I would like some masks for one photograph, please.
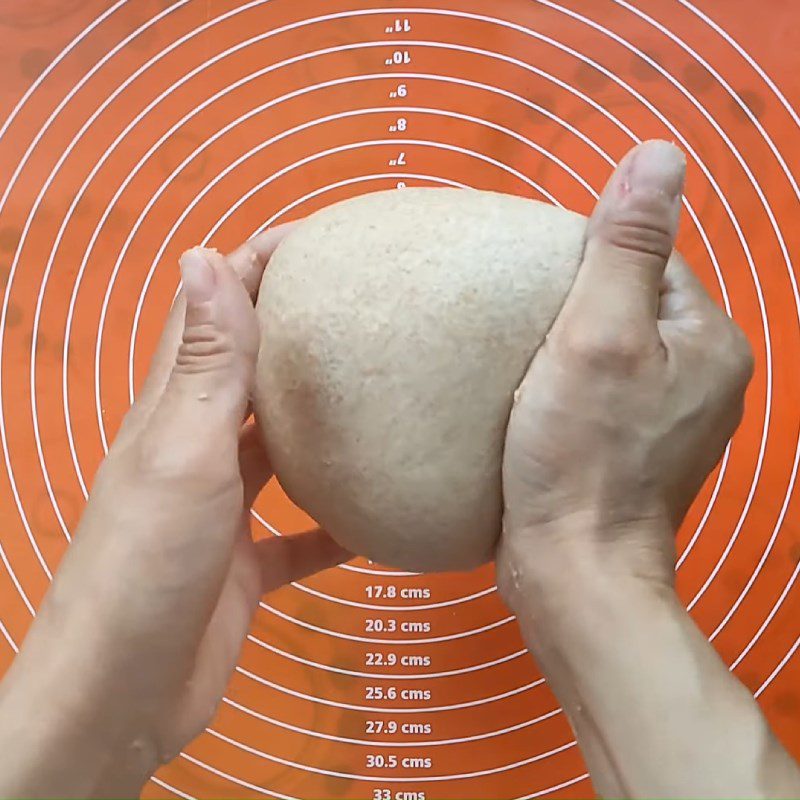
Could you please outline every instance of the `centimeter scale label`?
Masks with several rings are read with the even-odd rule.
[[[377,714],[365,716],[363,737],[375,740],[376,748],[365,748],[364,767],[367,774],[373,771],[390,781],[392,776],[403,777],[409,773],[416,774],[434,769],[434,757],[424,742],[434,734],[433,715],[427,715],[420,707],[433,700],[434,690],[425,679],[393,680],[393,674],[423,673],[433,665],[433,656],[416,646],[412,653],[403,643],[403,639],[417,640],[432,632],[433,625],[423,611],[414,611],[414,606],[431,600],[432,592],[428,586],[404,586],[402,577],[374,575],[371,582],[364,587],[364,601],[371,606],[387,606],[386,614],[372,609],[364,616],[364,634],[382,640],[364,650],[364,673],[374,673],[377,679],[364,682],[364,705],[375,705]],[[376,781],[371,793],[374,800],[425,800],[425,790],[408,787],[396,791]],[[389,708],[420,708],[419,713],[393,714]],[[419,742],[419,747],[391,747],[395,741],[404,743]],[[397,639],[397,646],[386,644],[385,639]],[[409,611],[397,611],[398,607],[408,605]]]

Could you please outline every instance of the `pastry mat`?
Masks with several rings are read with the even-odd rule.
[[[800,252],[800,82],[800,5],[779,0],[564,0],[501,0],[405,4],[391,0],[0,0],[0,276],[0,434],[4,463],[0,486],[0,667],[10,664],[80,516],[92,476],[143,374],[178,282],[176,260],[183,249],[200,242],[228,248],[275,221],[297,217],[354,194],[401,186],[470,186],[542,198],[588,213],[613,164],[637,141],[655,136],[674,140],[688,153],[689,181],[680,245],[710,290],[747,331],[759,359],[744,422],[723,464],[708,483],[679,536],[679,587],[696,621],[760,702],[783,740],[800,756],[797,583],[800,548],[797,478],[800,405],[800,308],[793,255]],[[494,591],[491,567],[466,576],[412,576],[358,561],[265,598],[220,711],[207,732],[148,784],[146,797],[378,798],[387,799],[585,797],[592,789],[568,723],[520,641],[518,628]],[[271,484],[253,512],[259,536],[301,530],[309,522]]]

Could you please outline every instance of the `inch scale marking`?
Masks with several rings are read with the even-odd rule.
[[[410,49],[398,49],[385,59],[384,64],[388,69],[397,66],[409,66],[412,62],[412,53]],[[411,33],[413,29],[412,19],[408,18],[398,18],[385,28],[385,34],[390,35],[400,33]],[[401,83],[389,92],[389,100],[405,99],[409,97],[409,83]],[[390,134],[397,133],[405,133],[408,129],[408,119],[400,116],[394,123],[390,124],[388,130]],[[389,160],[389,166],[394,168],[407,166],[406,153],[402,151],[398,157]],[[401,180],[396,183],[396,188],[401,189],[406,188],[407,183]]]

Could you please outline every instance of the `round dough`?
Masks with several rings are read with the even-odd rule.
[[[322,210],[301,223],[278,248],[263,279],[257,307],[263,330],[257,377],[256,413],[265,434],[272,466],[287,495],[347,548],[374,561],[414,572],[471,569],[492,559],[502,519],[501,467],[505,433],[515,390],[564,301],[581,259],[586,218],[545,204],[501,194],[455,189],[411,188],[365,195]]]

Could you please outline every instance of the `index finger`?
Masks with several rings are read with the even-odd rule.
[[[335,542],[328,534],[320,528],[300,534],[262,539],[256,543],[262,576],[262,592],[266,594],[289,583],[295,582],[353,559],[353,555]]]
[[[246,242],[227,256],[228,261],[241,280],[251,297],[255,300],[264,273],[268,263],[278,246],[298,223],[290,222],[273,227]]]

